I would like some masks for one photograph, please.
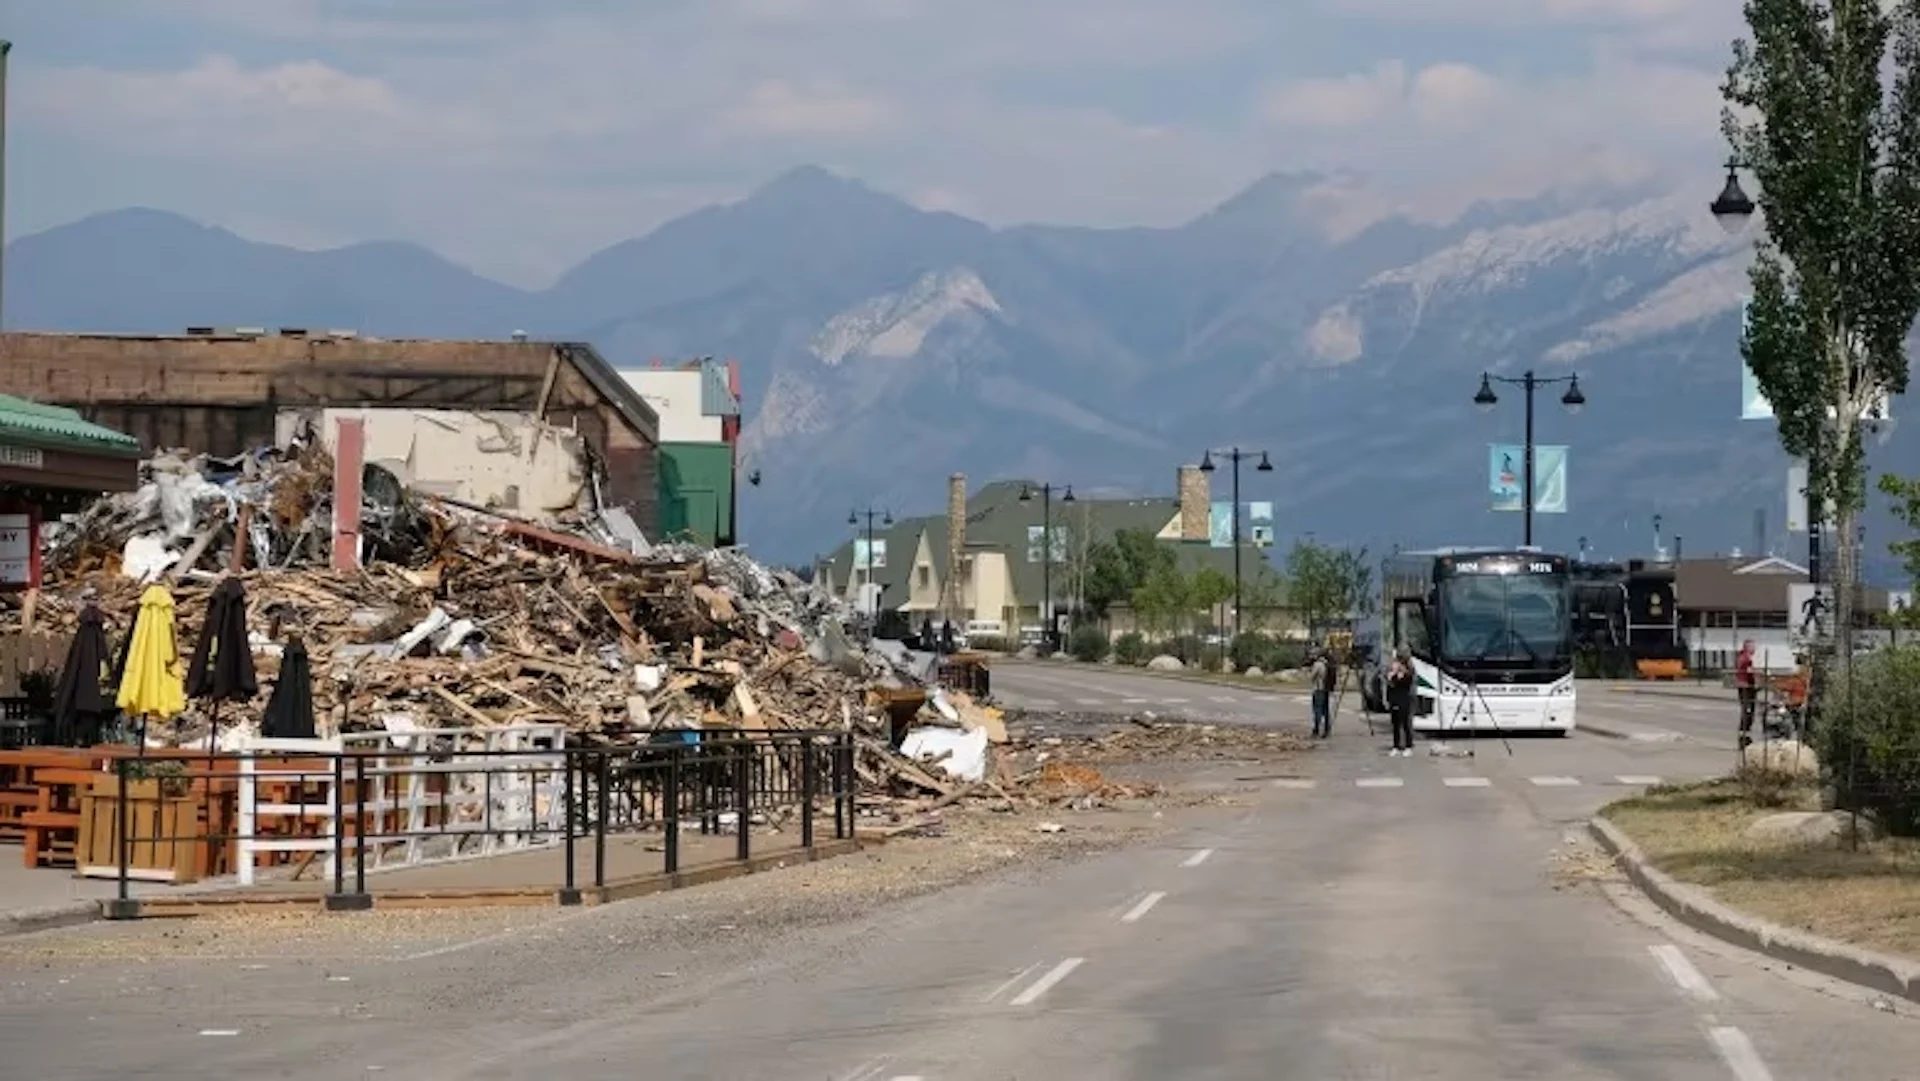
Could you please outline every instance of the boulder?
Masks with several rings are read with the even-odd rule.
[[[1808,846],[1843,845],[1848,843],[1854,829],[1854,817],[1845,811],[1824,811],[1820,812],[1794,812],[1771,814],[1757,820],[1745,829],[1744,838],[1756,842]],[[1876,824],[1862,815],[1858,820],[1859,836],[1861,841],[1872,841],[1882,835]]]
[[[1162,654],[1154,657],[1147,663],[1146,667],[1151,670],[1162,671],[1176,671],[1181,670],[1185,667],[1178,659],[1169,655]]]
[[[1743,768],[1779,773],[1799,777],[1818,777],[1819,767],[1814,750],[1794,739],[1751,743],[1742,751],[1741,764]]]
[[[1265,673],[1263,669],[1257,666],[1251,666],[1245,671],[1244,675],[1253,678],[1263,677]]]

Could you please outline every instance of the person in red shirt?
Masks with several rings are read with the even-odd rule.
[[[1742,644],[1735,661],[1734,680],[1740,707],[1739,741],[1742,748],[1751,742],[1750,732],[1754,719],[1757,696],[1757,687],[1754,668],[1755,642],[1747,638]]]

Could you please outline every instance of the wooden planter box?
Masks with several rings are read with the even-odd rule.
[[[152,778],[127,780],[128,878],[148,882],[186,883],[198,880],[202,799],[189,785]],[[95,779],[92,789],[82,794],[77,865],[81,877],[113,879],[119,876],[120,781],[116,775],[106,774]]]

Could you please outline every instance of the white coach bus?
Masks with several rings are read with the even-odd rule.
[[[1570,616],[1568,559],[1533,548],[1461,548],[1396,553],[1383,561],[1380,648],[1362,683],[1369,710],[1384,711],[1382,674],[1386,663],[1402,644],[1411,652],[1416,679],[1413,727],[1422,732],[1551,732],[1563,736],[1575,728],[1574,643]]]

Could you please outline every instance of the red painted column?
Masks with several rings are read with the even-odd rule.
[[[354,570],[359,564],[359,554],[364,456],[364,421],[357,417],[336,418],[336,444],[334,452],[334,512],[332,542],[332,567],[338,571]]]

